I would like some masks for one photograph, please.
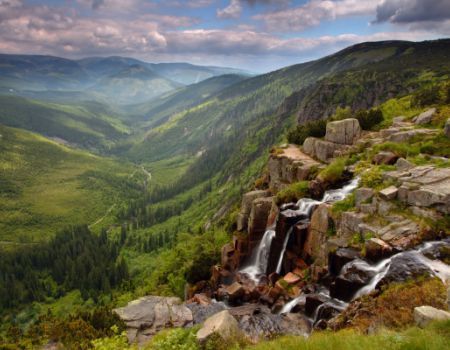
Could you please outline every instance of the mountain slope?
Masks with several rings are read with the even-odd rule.
[[[0,242],[35,242],[44,240],[53,235],[57,230],[67,226],[83,223],[92,224],[105,215],[111,206],[120,204],[123,200],[136,196],[141,189],[131,176],[135,171],[134,167],[127,162],[104,158],[81,151],[70,149],[38,135],[25,131],[0,125]]]

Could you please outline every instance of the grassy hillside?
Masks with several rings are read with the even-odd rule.
[[[114,113],[98,103],[93,102],[76,105],[50,103],[18,97],[10,96],[0,96],[0,123],[9,126],[21,128],[40,133],[49,137],[56,137],[68,143],[82,147],[105,151],[116,141],[124,137],[129,133],[129,129],[120,120]]]
[[[36,134],[0,125],[0,242],[20,242],[41,241],[54,234],[56,230],[68,225],[83,223],[92,224],[108,213],[111,207],[130,197],[138,195],[142,188],[135,183],[142,175],[139,170],[125,162],[101,157],[77,150],[67,148]]]

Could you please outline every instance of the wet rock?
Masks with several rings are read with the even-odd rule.
[[[382,199],[388,200],[392,200],[396,198],[398,191],[397,187],[393,186],[389,186],[389,187],[382,189],[384,190],[379,191],[379,194]]]
[[[329,298],[322,294],[310,294],[306,296],[305,301],[305,314],[310,317],[313,316],[317,308],[321,305],[325,303],[330,300]]]
[[[269,215],[272,205],[273,197],[269,197],[267,198],[260,198],[256,199],[252,202],[250,216],[249,215],[248,225],[249,241],[259,241],[266,230]]]
[[[352,261],[360,257],[360,254],[358,250],[351,248],[341,248],[329,253],[328,264],[328,270],[331,274],[335,275],[339,274],[343,266]]]
[[[373,189],[369,188],[359,188],[355,190],[355,203],[356,207],[359,207],[361,204],[366,203],[370,200],[371,200],[374,194],[374,193]]]
[[[330,296],[337,299],[345,301],[350,301],[357,291],[366,285],[371,279],[374,275],[374,272],[368,269],[366,269],[367,263],[360,261],[355,261],[345,266],[338,277],[334,281],[330,286]]]
[[[234,336],[239,333],[239,325],[236,319],[230,314],[228,310],[224,310],[210,317],[205,321],[203,326],[197,333],[197,339],[200,343],[204,343],[207,339],[215,333],[224,339],[228,339]]]
[[[446,122],[444,126],[444,134],[446,137],[450,138],[450,117]]]
[[[434,321],[450,320],[450,312],[442,310],[429,306],[421,306],[416,308],[415,306],[413,314],[416,325],[420,327],[426,327],[430,323]]]
[[[338,144],[347,145],[351,145],[359,138],[361,133],[361,129],[358,120],[353,118],[330,122],[326,126],[326,131],[325,140],[331,142]]]
[[[380,165],[380,164],[391,165],[395,163],[397,161],[398,157],[397,155],[392,152],[386,151],[382,151],[378,153],[373,157],[373,163]]]
[[[326,302],[319,306],[316,313],[316,323],[314,324],[314,328],[322,329],[326,329],[327,327],[327,323],[323,321],[325,321],[329,320],[336,316],[342,312],[342,308],[330,302]]]
[[[366,252],[365,257],[370,260],[375,262],[388,257],[392,255],[393,254],[393,250],[391,246],[382,240],[377,238],[371,238],[365,242],[365,250]]]
[[[244,296],[245,292],[243,285],[238,282],[235,282],[229,286],[226,287],[226,292],[228,296],[229,301],[234,303],[240,301],[240,299]]]
[[[240,213],[238,214],[237,225],[237,231],[243,231],[247,229],[248,221],[250,213],[252,208],[252,204],[255,199],[269,196],[269,192],[264,190],[259,190],[255,191],[252,191],[244,194],[242,200]]]
[[[433,273],[431,269],[419,258],[417,253],[413,252],[403,252],[405,253],[398,254],[392,257],[392,259],[388,269],[384,277],[382,278],[377,287],[383,285],[394,282],[403,282],[409,279],[413,279],[422,276],[432,275]]]
[[[418,115],[417,117],[413,118],[413,121],[416,123],[414,124],[420,125],[427,124],[431,122],[433,117],[436,112],[436,108],[432,108]]]
[[[177,327],[183,327],[193,323],[193,316],[191,310],[184,305],[179,298],[173,297],[147,296],[128,303],[125,307],[114,309],[114,312],[125,322],[127,329],[127,335],[130,343],[136,342],[139,344],[143,344],[149,340],[152,336],[164,328]]]

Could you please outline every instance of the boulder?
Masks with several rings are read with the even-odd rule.
[[[310,156],[320,160],[321,161],[326,162],[333,158],[336,151],[340,151],[345,150],[349,147],[345,145],[318,139],[313,137],[308,137],[305,141],[303,145],[303,151]]]
[[[404,250],[413,247],[417,242],[418,235],[420,230],[418,224],[410,220],[405,220],[401,221],[393,222],[379,231],[382,240],[388,243],[395,248],[399,250]]]
[[[128,342],[133,343],[143,344],[149,340],[152,336],[164,328],[175,327],[184,327],[193,323],[193,316],[191,310],[184,305],[179,298],[173,297],[147,296],[130,302],[127,306],[112,310],[125,322],[127,329]]]
[[[353,118],[346,119],[327,123],[326,130],[325,140],[333,143],[345,145],[351,145],[359,138],[361,133],[361,129],[358,120]]]
[[[264,198],[257,198],[252,202],[250,215],[248,221],[248,225],[249,241],[259,241],[266,230],[269,214],[271,210],[272,206],[273,197],[268,197]]]
[[[377,238],[371,238],[365,242],[365,253],[366,251],[365,257],[368,259],[372,261],[378,261],[387,257],[393,254],[393,250],[391,246],[382,240]]]
[[[372,198],[374,194],[374,190],[370,188],[359,188],[355,190],[355,206],[358,207],[362,204],[367,202]]]
[[[341,216],[341,220],[339,226],[339,232],[341,236],[351,236],[356,233],[359,233],[360,231],[359,225],[363,223],[365,218],[367,217],[367,214],[362,213],[358,213],[349,211],[350,212],[343,212]]]
[[[450,118],[448,118],[444,126],[444,135],[449,138],[450,138]]]
[[[396,198],[398,191],[397,187],[393,186],[388,186],[390,187],[384,188],[385,189],[379,191],[379,194],[382,199],[388,200],[392,200]]]
[[[203,323],[207,318],[224,310],[227,309],[226,305],[221,302],[213,302],[213,303],[206,305],[201,304],[197,303],[187,303],[186,306],[191,310],[193,317],[193,323],[194,325]]]
[[[380,165],[380,164],[391,165],[395,163],[397,161],[398,157],[395,153],[388,151],[382,151],[378,153],[373,157],[373,163]]]
[[[337,278],[330,284],[330,296],[344,301],[350,301],[357,291],[369,283],[375,273],[366,262],[358,259],[351,262],[343,267],[341,272]]]
[[[436,112],[436,108],[432,108],[420,114],[412,120],[418,125],[427,124],[431,122],[433,117]]]
[[[301,277],[291,272],[288,272],[283,278],[283,279],[287,284],[292,285],[293,285],[301,281]]]
[[[405,142],[413,138],[421,136],[433,135],[437,133],[437,131],[436,130],[426,129],[413,129],[411,130],[399,131],[390,135],[387,137],[387,141],[398,142]]]
[[[317,308],[321,305],[329,301],[331,299],[330,298],[322,294],[308,294],[305,299],[305,314],[310,317],[313,316]]]
[[[234,258],[235,252],[234,245],[230,243],[223,246],[221,252],[221,264],[223,268],[231,271],[235,269],[236,265],[235,264]]]
[[[437,309],[431,306],[421,306],[419,307],[415,307],[413,314],[416,325],[422,328],[427,326],[431,322],[435,321],[439,321],[450,320],[450,312],[445,311],[443,310]]]
[[[203,327],[198,331],[196,336],[198,341],[203,344],[208,338],[214,334],[217,334],[225,340],[236,335],[239,331],[239,325],[236,319],[230,314],[228,310],[224,310],[208,318],[204,323]]]
[[[236,302],[238,301],[244,296],[245,292],[243,285],[238,282],[234,282],[234,283],[226,287],[226,292],[228,296],[228,300],[231,302]]]

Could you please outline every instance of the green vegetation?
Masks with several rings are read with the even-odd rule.
[[[328,165],[322,170],[319,172],[318,177],[324,182],[328,184],[334,184],[341,180],[344,174],[345,166],[345,159],[342,158],[338,158]]]
[[[368,335],[352,330],[345,330],[337,332],[320,332],[314,333],[310,338],[298,337],[285,337],[267,342],[263,342],[257,345],[248,347],[249,350],[272,350],[279,349],[292,350],[296,349],[315,350],[353,350],[357,349],[374,350],[392,349],[393,350],[418,349],[441,350],[447,349],[450,339],[450,335],[448,331],[450,323],[448,321],[436,323],[427,328],[423,329],[413,327],[400,332],[395,332],[387,330],[382,330],[375,334]]]
[[[309,181],[299,181],[301,182],[294,183],[279,191],[276,196],[276,201],[277,205],[285,203],[295,202],[304,197],[306,197],[309,192]]]
[[[295,144],[302,145],[307,137],[321,137],[325,136],[326,128],[326,120],[320,120],[316,121],[311,121],[304,124],[297,125],[296,127],[292,129],[288,132],[287,137],[288,141]]]

